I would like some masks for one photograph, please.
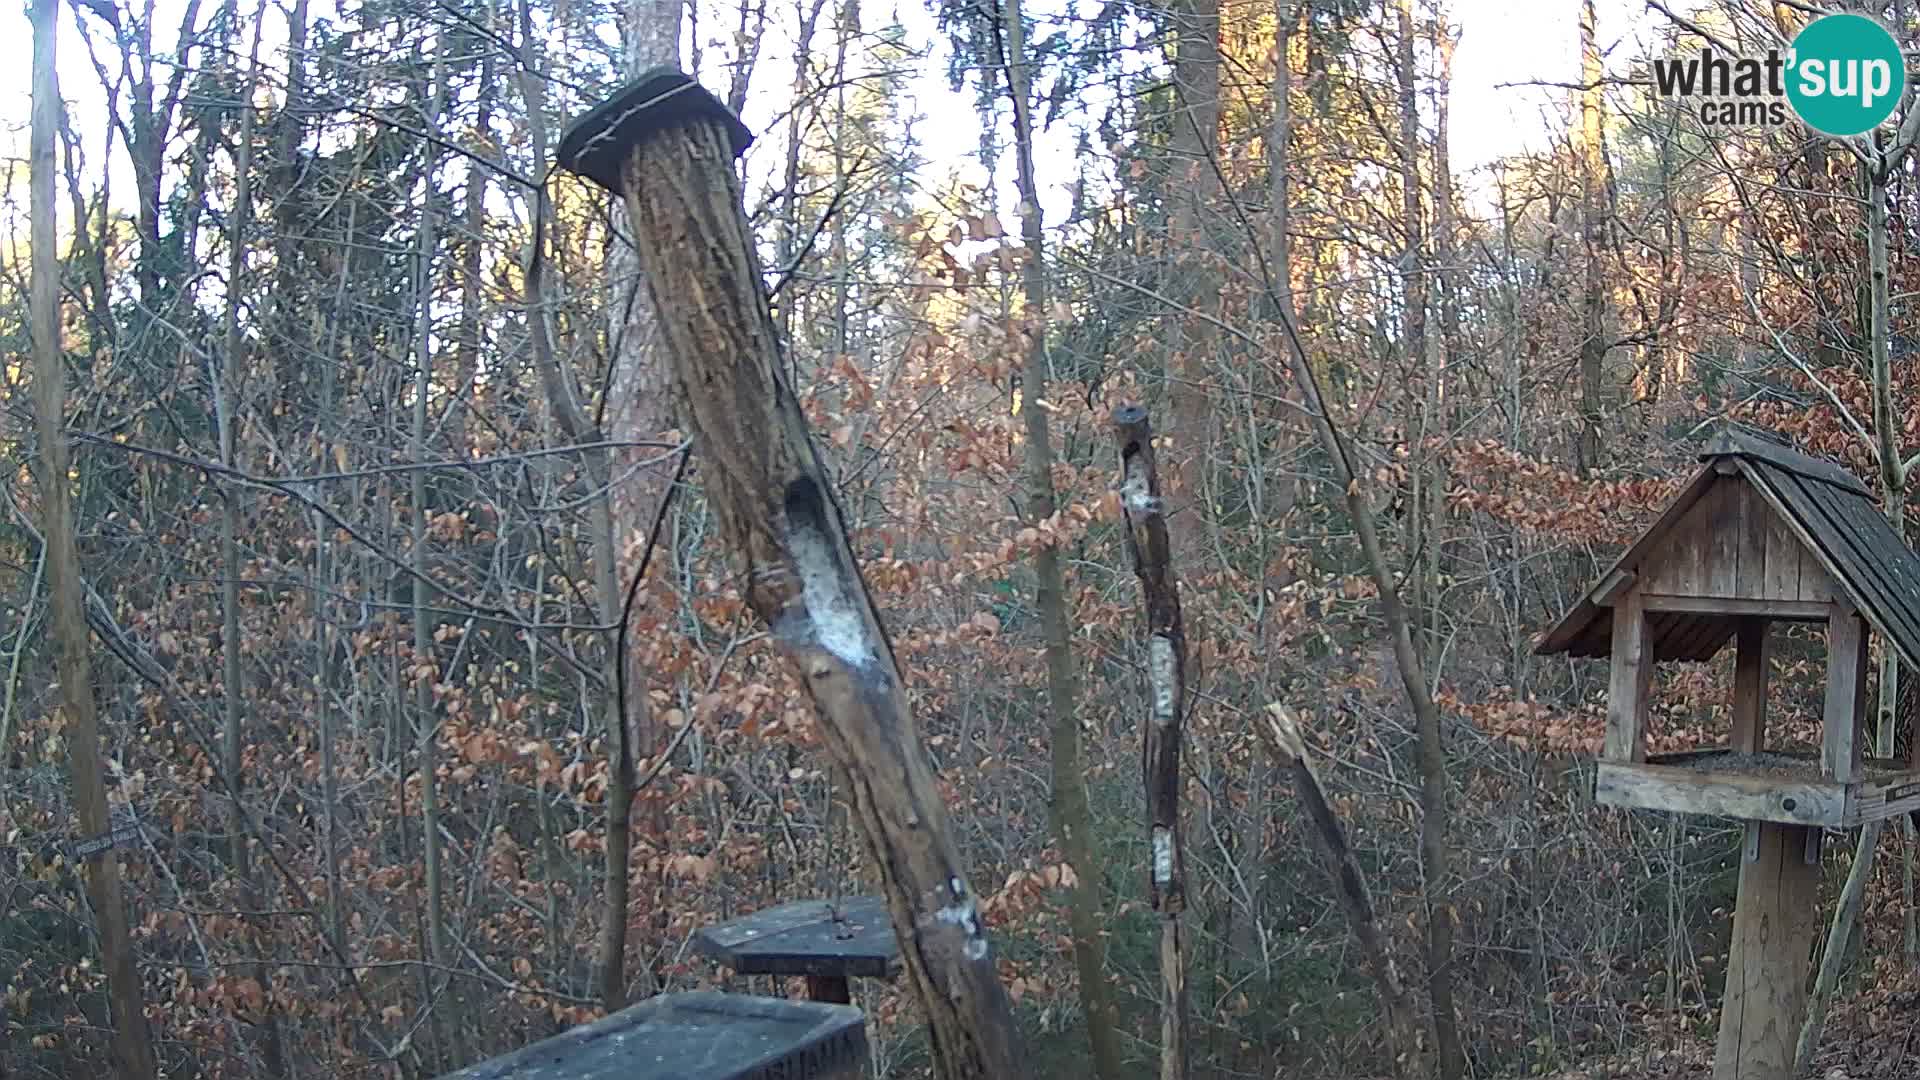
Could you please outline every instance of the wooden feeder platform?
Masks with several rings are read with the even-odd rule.
[[[1828,828],[1850,828],[1920,810],[1920,773],[1895,760],[1865,758],[1856,781],[1843,783],[1824,776],[1819,757],[1809,754],[1712,749],[1649,756],[1644,763],[1601,761],[1596,768],[1596,800],[1602,804],[1631,809],[1649,809]]]
[[[861,1011],[846,1006],[709,992],[694,992],[657,996],[603,1018],[447,1076],[441,1080],[858,1080],[866,1076],[869,1051]]]
[[[856,896],[830,900],[807,900],[781,905],[699,931],[693,940],[697,949],[742,975],[806,976],[811,1000],[847,1003],[850,999],[849,977],[893,978],[901,968],[899,945],[883,900],[876,896]]]

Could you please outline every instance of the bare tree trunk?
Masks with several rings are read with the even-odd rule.
[[[444,1010],[435,998],[454,987],[446,972],[449,958],[439,797],[437,780],[439,724],[433,685],[443,676],[436,663],[426,555],[431,527],[424,467],[410,472],[412,527],[410,555],[413,641],[411,679],[414,690],[414,742],[420,779],[428,958],[434,969],[424,980],[430,992],[426,999],[433,1011],[433,1029],[444,1037],[436,1039],[435,1050],[444,1060],[465,1061],[457,994]],[[422,186],[422,206],[416,253],[417,312],[410,457],[418,466],[427,463],[428,401],[432,386],[432,312],[436,278],[436,193],[430,180]],[[445,102],[444,56],[435,64],[435,89],[428,113],[428,124],[439,125]],[[438,154],[430,150],[422,172],[432,178]]]
[[[1095,857],[1083,754],[1065,580],[1057,544],[1047,539],[1034,552],[1037,600],[1045,645],[1052,762],[1052,817],[1065,857],[1077,876],[1071,888],[1069,920],[1092,1061],[1091,1074],[1105,1080],[1119,1080],[1122,1066],[1112,991],[1105,974],[1103,871]],[[1056,513],[1056,495],[1052,480],[1053,454],[1046,401],[1050,371],[1046,340],[1049,329],[1044,231],[1033,160],[1033,137],[1029,107],[1031,89],[1020,0],[1006,0],[1004,61],[1012,107],[1024,259],[1024,307],[1020,328],[1026,339],[1021,410],[1025,439],[1026,521],[1040,528]]]
[[[1900,457],[1898,435],[1900,428],[1894,414],[1890,354],[1890,325],[1888,163],[1864,166],[1868,189],[1866,231],[1868,262],[1869,352],[1873,418],[1885,512],[1893,528],[1904,537],[1907,467]],[[1849,873],[1835,908],[1795,1054],[1797,1072],[1809,1070],[1823,1032],[1827,1011],[1839,981],[1864,901],[1884,823],[1876,820],[1861,827]],[[1877,755],[1891,756],[1899,693],[1900,672],[1897,649],[1883,647]]]
[[[1586,263],[1579,370],[1581,382],[1581,425],[1575,465],[1582,476],[1590,475],[1599,465],[1601,452],[1602,383],[1605,354],[1605,283],[1602,257],[1605,167],[1601,142],[1603,121],[1602,68],[1598,49],[1594,0],[1582,0],[1580,11],[1582,70],[1580,146],[1582,185],[1582,230]]]
[[[251,910],[263,907],[250,852],[251,837],[243,802],[246,787],[242,704],[245,697],[241,650],[240,575],[241,487],[229,482],[223,486],[223,511],[221,521],[223,694],[223,768],[228,778],[229,810],[229,861],[239,885],[243,908]],[[235,204],[230,217],[223,365],[216,393],[216,413],[221,464],[237,473],[245,470],[235,450],[239,419],[243,339],[239,315],[245,295],[247,232],[250,225],[256,120],[253,97],[259,78],[258,54],[265,17],[257,12],[246,77],[240,99],[240,127],[235,162]],[[268,1075],[279,1076],[284,1072],[277,1021],[271,1002],[272,970],[262,962],[251,971],[265,993],[264,1015],[258,1021]]]
[[[1175,109],[1168,138],[1170,215],[1166,257],[1170,266],[1169,294],[1190,311],[1213,313],[1218,309],[1221,286],[1205,231],[1205,215],[1222,205],[1217,170],[1220,120],[1220,0],[1165,0],[1175,35],[1173,74]],[[1206,319],[1182,314],[1166,320],[1166,368],[1171,424],[1161,437],[1172,436],[1164,464],[1168,495],[1187,526],[1171,535],[1172,558],[1192,580],[1201,581],[1211,565],[1204,532],[1211,517],[1208,495],[1213,431],[1212,372],[1218,341],[1214,325]],[[1217,943],[1221,969],[1233,974],[1258,907],[1238,919],[1234,890],[1208,888],[1208,874],[1196,879],[1192,904],[1200,919],[1202,939]],[[1225,787],[1232,782],[1209,754],[1194,759],[1205,794],[1195,809],[1194,834],[1222,840],[1224,859],[1239,857],[1231,848],[1244,845],[1223,810],[1232,801]],[[1186,636],[1200,648],[1206,637],[1205,593],[1186,615]],[[1203,652],[1186,673],[1196,686],[1205,685]]]
[[[70,456],[65,424],[65,370],[58,298],[60,266],[56,245],[55,146],[62,108],[56,73],[58,0],[33,0],[32,125],[30,143],[31,268],[29,302],[34,354],[34,403],[38,436],[44,545],[62,708],[67,717],[67,751],[73,801],[81,835],[91,837],[109,829],[98,716],[95,702],[69,482]],[[153,1080],[156,1062],[128,925],[117,854],[111,849],[85,860],[80,871],[98,932],[112,1011],[112,1046],[118,1074],[126,1080]]]
[[[1205,307],[1218,290],[1204,262],[1207,256],[1202,220],[1218,189],[1215,172],[1220,114],[1219,0],[1185,0],[1170,6],[1177,34],[1174,70],[1177,110],[1169,137],[1172,212],[1168,254],[1181,263],[1175,297],[1191,307]],[[1207,393],[1213,327],[1203,319],[1175,320],[1176,332],[1168,360],[1175,446],[1179,448],[1167,461],[1171,493],[1183,505],[1204,514],[1210,402]],[[1201,530],[1196,526],[1174,534],[1174,558],[1191,572],[1201,549]]]
[[[1395,657],[1415,707],[1422,779],[1420,836],[1427,939],[1428,987],[1432,1005],[1439,1073],[1442,1080],[1457,1080],[1465,1066],[1453,1001],[1451,974],[1453,909],[1447,900],[1450,890],[1446,851],[1446,761],[1439,720],[1416,636],[1422,608],[1404,611],[1392,583],[1392,573],[1375,539],[1367,557],[1379,587],[1390,631],[1395,635]],[[1419,172],[1417,95],[1415,81],[1413,0],[1398,0],[1398,64],[1401,122],[1400,146],[1406,238],[1403,257],[1405,278],[1404,349],[1411,364],[1426,365],[1426,289]],[[1349,499],[1364,548],[1373,529],[1370,509]],[[1406,653],[1400,653],[1400,636],[1406,636]]]
[[[1434,420],[1434,380],[1428,338],[1429,293],[1420,167],[1420,137],[1413,0],[1398,0],[1397,82],[1399,121],[1398,153],[1402,200],[1403,244],[1400,259],[1402,293],[1401,370],[1409,389],[1408,416],[1417,436],[1408,440],[1413,463],[1408,521],[1407,595],[1417,631],[1423,626],[1429,602],[1426,551],[1434,543],[1428,535],[1427,488],[1424,442]],[[1416,639],[1425,656],[1426,635],[1421,631]]]
[[[1149,839],[1148,896],[1161,921],[1162,1032],[1160,1073],[1162,1080],[1183,1080],[1189,1071],[1188,1008],[1183,917],[1186,884],[1180,808],[1182,719],[1184,715],[1186,650],[1177,579],[1170,562],[1170,545],[1154,457],[1151,425],[1145,409],[1126,405],[1112,414],[1122,474],[1121,495],[1133,565],[1141,583],[1148,631],[1148,672],[1152,708],[1143,732],[1143,780],[1148,810]]]
[[[657,753],[662,740],[648,698],[648,680],[631,656],[612,656],[617,634],[610,635],[606,678],[612,686],[616,672],[625,668],[626,702],[611,694],[605,708],[610,773],[606,804],[605,897],[598,966],[599,993],[606,1008],[613,1010],[625,1002],[627,937],[631,895],[630,868],[636,763]],[[608,274],[614,289],[613,359],[604,425],[587,423],[583,412],[570,436],[592,442],[601,429],[617,442],[652,441],[673,424],[668,380],[656,349],[656,315],[638,258],[629,243],[617,241],[609,247]],[[617,569],[623,538],[652,521],[669,495],[671,470],[663,465],[638,468],[630,480],[610,487],[603,521],[600,506],[594,510],[595,570],[604,621],[616,623],[624,606]],[[631,77],[655,66],[679,63],[683,0],[630,0],[622,26],[627,74]],[[657,856],[667,844],[664,808],[655,795],[640,799],[640,832],[647,850]],[[646,456],[660,456],[652,449],[592,453],[589,464],[599,463],[602,487]],[[662,881],[649,873],[644,893],[648,944],[667,930]],[[615,232],[631,236],[626,206],[616,199],[613,214]],[[658,989],[659,977],[647,971],[648,991]]]
[[[577,132],[589,150],[563,163],[605,177],[601,164],[616,165],[664,346],[702,454],[702,472],[720,531],[737,557],[746,599],[800,675],[819,712],[826,742],[853,782],[853,799],[899,937],[906,982],[926,1012],[937,1073],[945,1080],[1024,1077],[1029,1073],[991,947],[887,638],[853,559],[844,522],[792,391],[781,378],[776,332],[731,160],[737,121],[698,87],[637,117],[646,133],[622,138],[603,154],[600,128]]]

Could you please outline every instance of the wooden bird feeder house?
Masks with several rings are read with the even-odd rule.
[[[1888,523],[1862,480],[1835,465],[1757,435],[1731,430],[1718,435],[1701,456],[1704,464],[1660,518],[1543,638],[1536,653],[1611,658],[1606,738],[1596,773],[1596,800],[1605,805],[1741,819],[1747,830],[1714,1080],[1788,1080],[1805,1005],[1805,986],[1818,918],[1818,864],[1822,829],[1853,827],[1920,808],[1920,755],[1905,763],[1863,756],[1869,641],[1876,632],[1907,666],[1920,666],[1920,560]],[[1709,660],[1731,641],[1737,649],[1729,744],[1650,755],[1646,747],[1650,676],[1656,662]],[[1826,686],[1818,754],[1768,748],[1766,727],[1768,629],[1775,622],[1824,623],[1827,632]]]

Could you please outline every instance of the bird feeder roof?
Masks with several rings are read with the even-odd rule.
[[[1764,529],[1784,530],[1830,580],[1834,600],[1850,603],[1910,665],[1920,665],[1920,560],[1887,520],[1866,483],[1846,469],[1759,434],[1730,428],[1718,434],[1700,455],[1703,465],[1663,514],[1538,642],[1536,654],[1609,657],[1612,643],[1612,601],[1628,583],[1653,575],[1689,541],[1708,544],[1728,567],[1723,580],[1751,581],[1755,576],[1731,565],[1743,556],[1753,561],[1753,537]],[[1736,631],[1739,612],[1649,611],[1649,629],[1656,660],[1706,660],[1716,654]],[[1728,496],[1725,485],[1749,485],[1756,498],[1742,498],[1743,514],[1705,511],[1705,500]],[[1753,513],[1770,514],[1775,521],[1749,520]]]

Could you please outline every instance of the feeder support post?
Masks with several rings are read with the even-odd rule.
[[[699,455],[699,478],[738,571],[741,593],[795,669],[818,710],[827,747],[849,776],[853,807],[882,885],[908,985],[925,1010],[935,1066],[943,1080],[1023,1078],[1030,1074],[982,919],[891,649],[856,564],[831,482],[816,454],[797,398],[783,379],[782,353],[733,162],[751,137],[732,112],[685,74],[666,67],[647,72],[570,127],[559,147],[559,164],[624,197],[644,278],[658,311],[658,339]]]

